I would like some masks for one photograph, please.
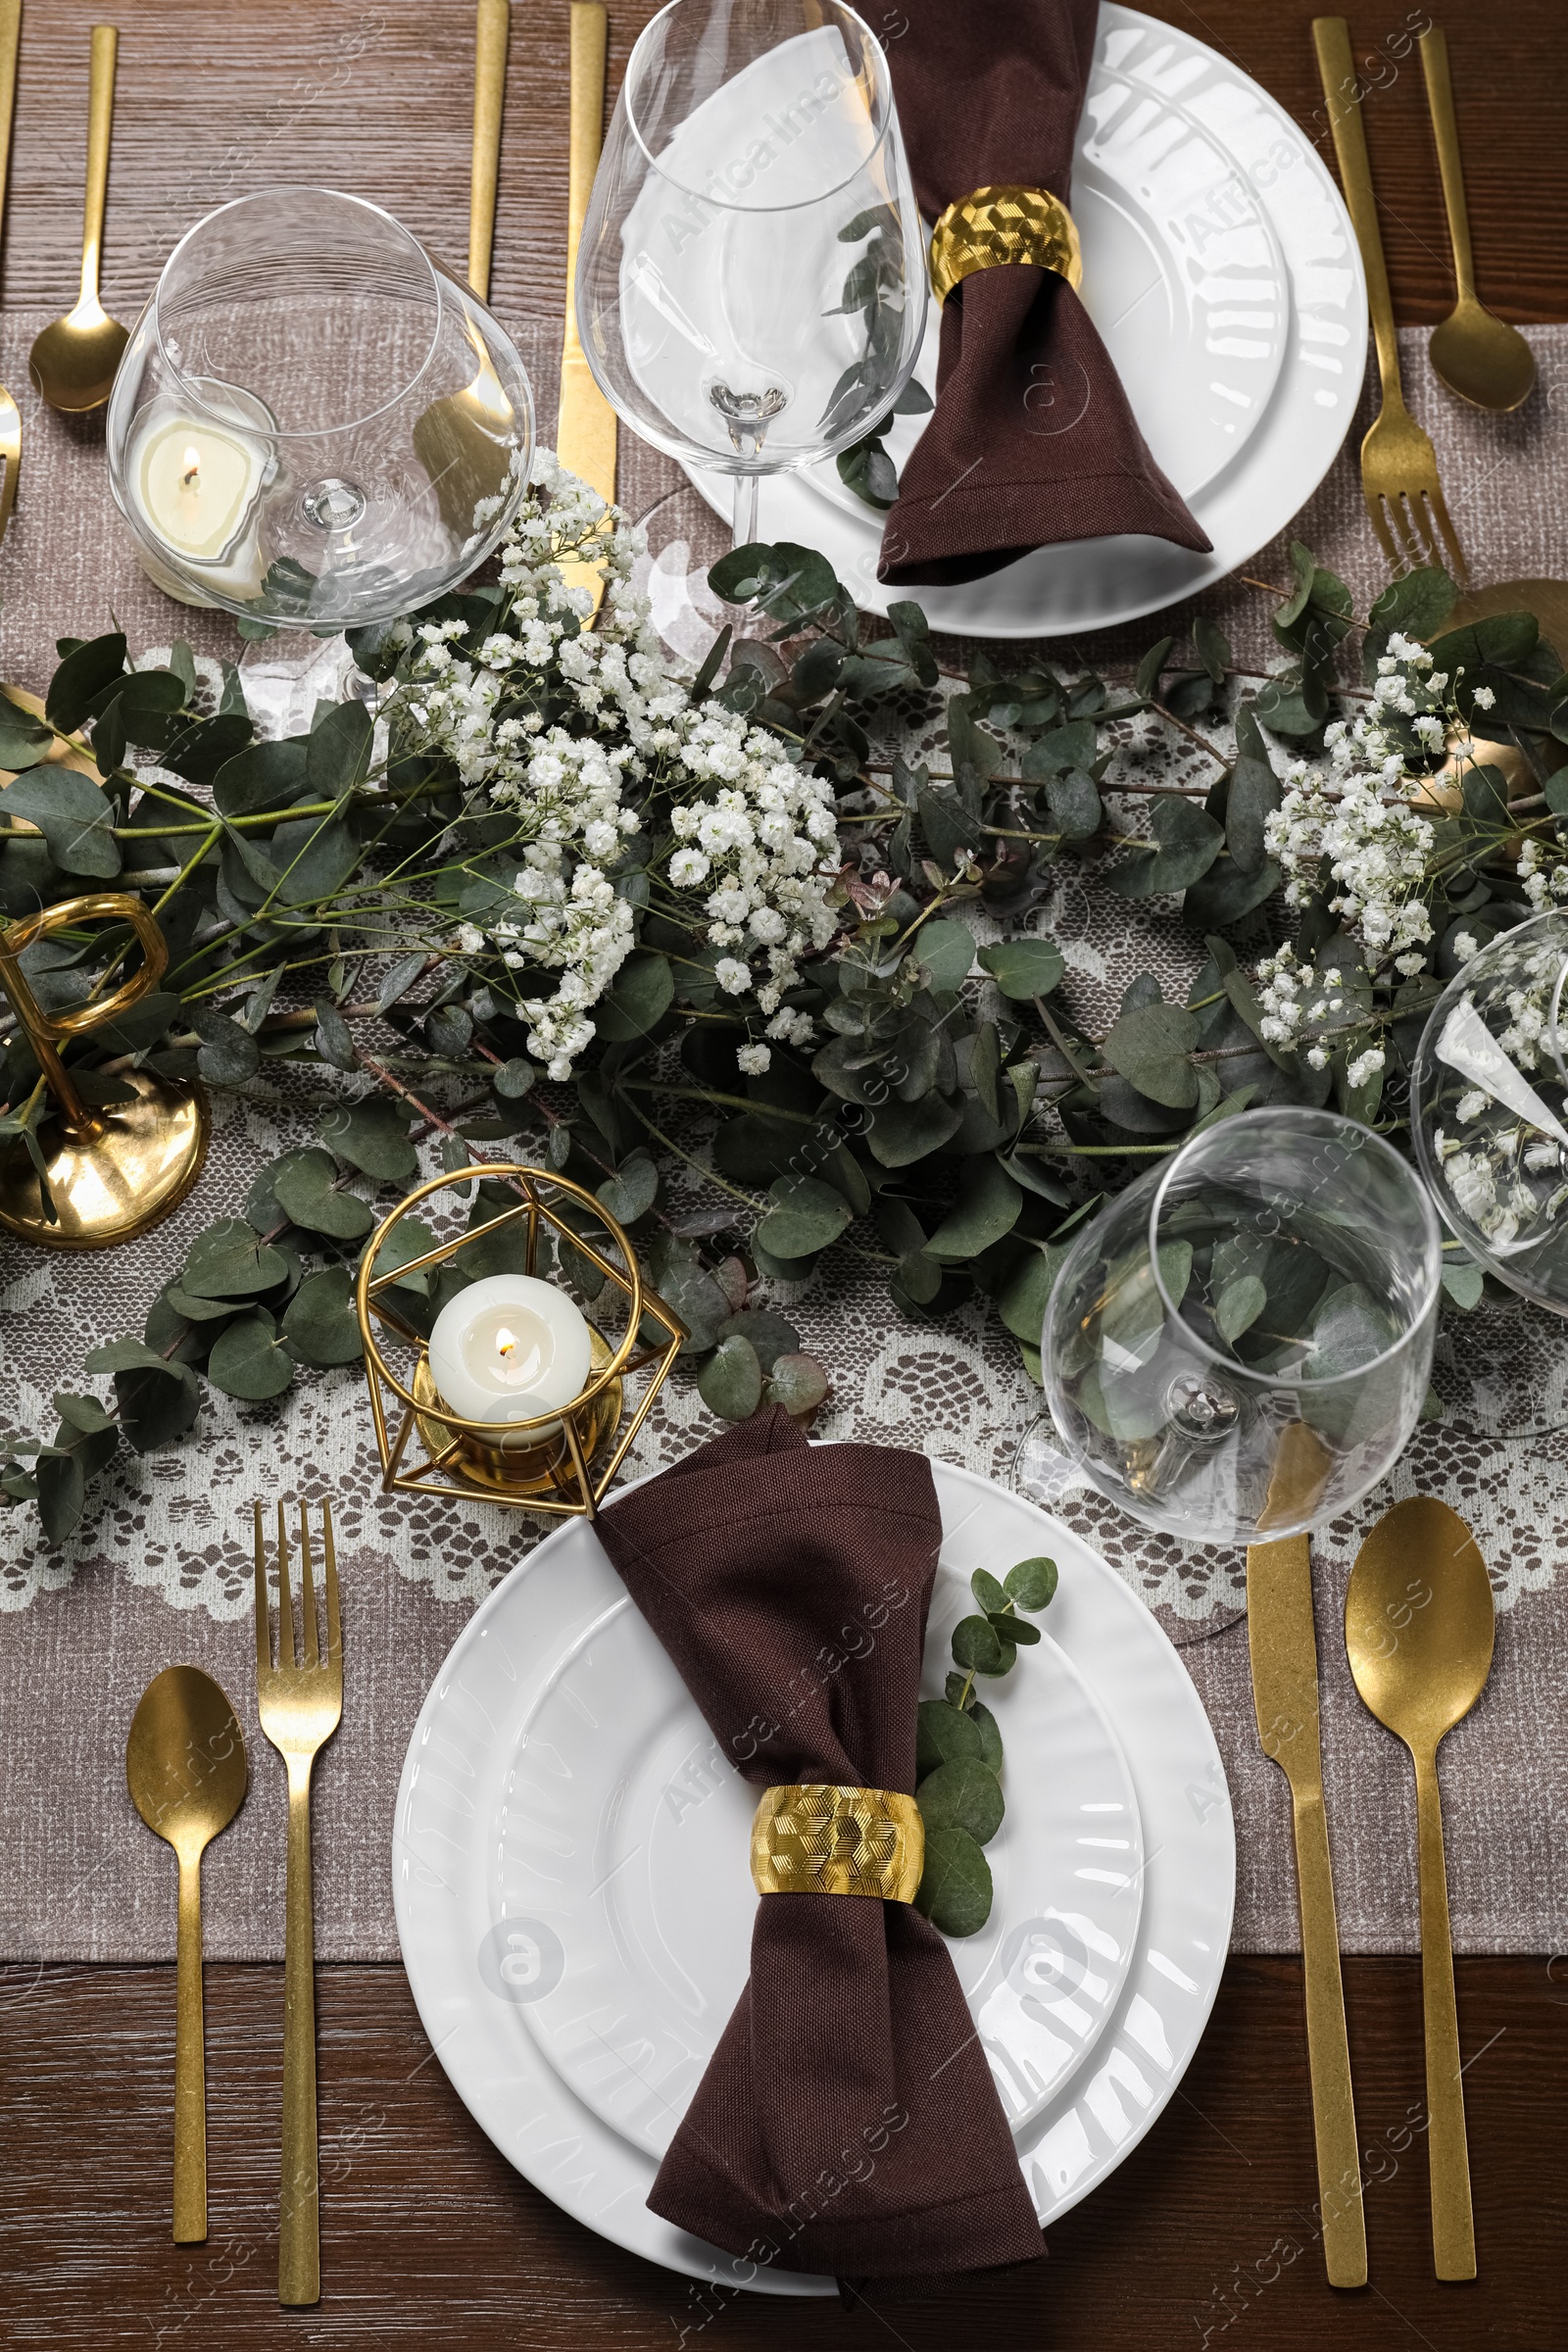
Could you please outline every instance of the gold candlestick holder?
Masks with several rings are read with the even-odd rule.
[[[595,1196],[562,1176],[521,1163],[479,1163],[432,1178],[402,1200],[367,1243],[359,1269],[356,1301],[384,1490],[526,1509],[552,1516],[594,1516],[688,1334],[677,1316],[644,1282],[632,1243]],[[613,1339],[590,1320],[591,1357],[588,1381],[572,1402],[531,1419],[499,1425],[461,1417],[439,1396],[428,1364],[427,1340],[397,1301],[399,1284],[459,1257],[465,1248],[525,1221],[524,1272],[536,1275],[543,1234],[556,1234],[600,1271],[625,1328]],[[378,1272],[387,1243],[400,1224],[435,1194],[477,1181],[511,1183],[519,1198],[491,1220]],[[563,1210],[572,1203],[609,1236],[610,1253],[567,1220]],[[627,1420],[625,1381],[642,1370],[651,1376]],[[377,1326],[405,1350],[400,1370],[388,1363]],[[666,1336],[651,1341],[644,1334],[651,1323]]]
[[[99,1109],[90,1105],[61,1057],[60,1047],[110,1022],[155,989],[168,963],[164,936],[139,900],[123,893],[93,893],[59,903],[0,931],[0,987],[24,1031],[55,1108],[40,1121],[36,1135],[41,1169],[22,1138],[0,1151],[0,1223],[31,1242],[62,1250],[105,1249],[136,1239],[169,1214],[194,1184],[204,1161],[210,1135],[210,1110],[203,1088],[136,1069],[116,1076],[130,1099]],[[19,959],[36,942],[99,919],[126,923],[142,948],[143,964],[110,996],[49,1013],[38,1005]]]

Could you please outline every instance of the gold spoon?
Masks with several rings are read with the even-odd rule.
[[[1488,1572],[1472,1534],[1457,1514],[1433,1496],[1414,1496],[1396,1505],[1378,1522],[1357,1552],[1347,1595],[1346,1642],[1352,1674],[1363,1702],[1411,1751],[1416,1783],[1432,2227],[1436,2277],[1448,2281],[1475,2278],[1476,2262],[1437,1759],[1438,1743],[1472,1708],[1490,1676],[1495,1611]]]
[[[1494,317],[1479,301],[1475,292],[1469,224],[1446,37],[1442,29],[1433,25],[1420,37],[1420,47],[1453,253],[1458,300],[1452,315],[1434,329],[1428,344],[1433,368],[1448,389],[1472,404],[1492,411],[1511,411],[1523,403],[1535,385],[1536,364],[1530,346],[1517,329]]]
[[[127,1742],[126,1773],[130,1794],[147,1826],[172,1845],[179,1860],[174,2122],[173,2241],[200,2242],[208,2236],[200,1866],[203,1850],[235,1815],[246,1793],[248,1774],[240,1728],[228,1699],[213,1679],[183,1664],[164,1670],[148,1687],[138,1704]]]
[[[112,127],[118,33],[113,25],[97,25],[92,28],[84,228],[79,298],[74,310],[42,330],[31,347],[29,370],[36,391],[52,408],[67,414],[86,414],[106,404],[129,333],[103,311],[99,297],[99,270]]]

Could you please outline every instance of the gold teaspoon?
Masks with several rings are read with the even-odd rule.
[[[1372,1530],[1357,1553],[1347,1595],[1346,1642],[1355,1686],[1368,1708],[1411,1752],[1416,1786],[1432,2227],[1436,2277],[1448,2281],[1475,2278],[1476,2262],[1437,1757],[1439,1742],[1470,1710],[1487,1683],[1493,1658],[1495,1607],[1480,1548],[1462,1519],[1435,1496],[1415,1496],[1395,1505]]]
[[[1458,300],[1452,314],[1432,331],[1428,351],[1435,371],[1452,393],[1483,409],[1504,412],[1520,407],[1535,386],[1536,363],[1529,344],[1517,330],[1486,310],[1476,295],[1466,199],[1445,31],[1432,25],[1419,41],[1453,253]]]
[[[202,1851],[235,1815],[246,1793],[248,1775],[240,1729],[227,1696],[210,1677],[183,1664],[164,1670],[148,1687],[138,1704],[127,1742],[126,1773],[130,1794],[147,1826],[173,1846],[179,1861],[174,2123],[173,2241],[202,2242],[208,2234],[200,1869]]]
[[[99,298],[99,270],[112,129],[118,33],[113,25],[94,25],[91,34],[88,136],[82,260],[78,302],[69,314],[45,327],[33,342],[28,368],[35,388],[45,403],[66,414],[85,414],[106,405],[129,333],[104,311]]]

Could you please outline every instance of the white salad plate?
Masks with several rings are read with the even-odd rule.
[[[726,1758],[643,1616],[625,1595],[561,1657],[523,1725],[507,1777],[489,1876],[492,1921],[547,1924],[564,1953],[561,1982],[521,2012],[547,2058],[585,2104],[638,2146],[662,2157],[746,1982],[757,1902],[749,1868],[750,1827],[759,1792]],[[1115,1737],[1064,1653],[1044,1639],[1003,1684],[984,1687],[1004,1741],[1005,1830],[989,1847],[995,1901],[985,1930],[951,1946],[1005,2111],[1015,2127],[1031,2121],[1094,2048],[1109,2020],[1132,1959],[1142,1900],[1142,1847],[1132,1784]],[[944,1567],[930,1617],[925,1696],[940,1696],[952,1625],[975,1607],[964,1583]],[[852,1679],[876,1637],[858,1626],[837,1666],[810,1670]]]
[[[831,2292],[832,2280],[757,2269],[676,2230],[646,2207],[661,2148],[744,1981],[751,1905],[747,1834],[753,1799],[711,1741],[588,1525],[567,1522],[508,1575],[462,1632],[423,1705],[406,1758],[393,1824],[394,1901],[405,1967],[430,2042],[474,2119],[514,2165],[568,2213],[618,2244],[695,2279],[781,2294]],[[1049,1551],[1061,1574],[1044,1641],[991,1690],[1005,1744],[1009,1814],[987,1851],[997,1881],[996,1932],[954,1946],[1043,2225],[1080,2201],[1136,2146],[1173,2094],[1207,2020],[1228,1945],[1236,1870],[1228,1793],[1213,1734],[1180,1659],[1136,1594],[1067,1528],[987,1480],[933,1462],[945,1533],[922,1688],[936,1694],[971,1573]],[[569,2023],[635,1997],[598,2071]],[[1022,1787],[1044,1756],[1071,1756],[1065,1791]],[[670,2118],[653,2123],[649,2069],[663,2062]],[[597,1854],[623,1885],[612,1900],[582,1875]],[[1048,1886],[1035,1878],[1037,1854],[1061,1876]],[[1083,1801],[1120,1809],[1074,1815]]]
[[[938,629],[1002,639],[1075,633],[1133,619],[1196,592],[1237,568],[1285,526],[1315,490],[1341,448],[1353,416],[1366,360],[1366,282],[1348,219],[1328,169],[1287,112],[1226,58],[1183,32],[1121,5],[1103,4],[1074,161],[1074,206],[1084,260],[1083,298],[1110,352],[1149,446],[1213,543],[1206,556],[1138,534],[1044,546],[991,576],[954,588],[886,589],[875,578],[884,518],[843,486],[833,461],[761,478],[758,535],[818,548],[865,609],[882,612],[899,596],[913,595]],[[1039,411],[1043,432],[1076,420],[1072,386],[1054,386]],[[709,503],[728,518],[734,492],[729,476],[686,469]],[[892,419],[885,438],[896,465],[907,458],[923,419]],[[933,305],[916,373],[933,389],[940,321]]]

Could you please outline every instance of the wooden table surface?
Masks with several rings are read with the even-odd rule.
[[[1482,2276],[1472,2286],[1438,2286],[1431,2278],[1426,2207],[1418,1965],[1405,1958],[1348,1963],[1350,2029],[1365,2163],[1372,2285],[1352,2295],[1326,2288],[1310,2218],[1315,2190],[1297,1961],[1233,1958],[1205,2041],[1169,2111],[1107,2186],[1048,2232],[1047,2259],[1025,2271],[937,2291],[885,2289],[858,2312],[710,2298],[583,2231],[511,2172],[464,2112],[423,2036],[398,1968],[325,1968],[319,1987],[324,2297],[317,2311],[280,2314],[274,2300],[282,1970],[226,1966],[208,1972],[213,2232],[204,2248],[168,2242],[173,1996],[172,1969],[0,1969],[0,2331],[6,2344],[79,2352],[134,2343],[239,2352],[293,2343],[553,2348],[906,2346],[1156,2352],[1187,2345],[1558,2352],[1568,2341],[1568,2183],[1560,2146],[1568,2088],[1568,1961],[1462,1961],[1458,1981]],[[455,0],[124,0],[104,269],[105,302],[128,321],[179,231],[225,197],[283,179],[323,181],[376,197],[460,266],[466,253],[472,8]],[[1461,119],[1482,296],[1517,320],[1568,319],[1567,45],[1559,0],[1454,0],[1445,16]],[[0,292],[8,306],[68,305],[75,292],[89,0],[26,0]],[[565,0],[530,0],[514,10],[492,289],[503,318],[545,325],[561,317],[566,163]],[[1367,84],[1365,116],[1396,304],[1404,320],[1436,320],[1452,301],[1447,247],[1413,35],[1427,14],[1383,0],[1350,26]],[[1152,11],[1229,53],[1324,139],[1305,0],[1152,0]],[[647,15],[648,0],[612,0],[612,86]],[[872,23],[896,35],[897,0],[868,0]],[[554,384],[539,384],[542,425],[554,416]]]

